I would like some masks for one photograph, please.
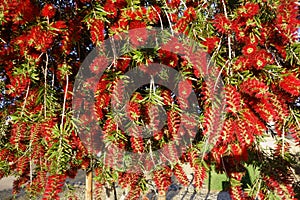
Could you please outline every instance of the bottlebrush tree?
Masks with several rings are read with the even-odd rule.
[[[232,199],[296,199],[295,154],[289,150],[291,145],[300,146],[300,109],[299,105],[300,87],[300,47],[297,36],[298,20],[298,1],[292,0],[214,0],[210,1],[176,0],[161,1],[117,0],[71,0],[65,1],[5,0],[0,2],[0,65],[0,119],[0,177],[12,175],[16,177],[13,189],[15,195],[24,187],[30,197],[41,196],[45,199],[58,199],[67,177],[75,177],[79,169],[95,170],[96,192],[108,184],[117,184],[130,190],[126,199],[137,199],[147,191],[149,177],[153,180],[160,195],[164,194],[171,182],[173,174],[181,184],[186,186],[190,183],[183,169],[184,164],[190,165],[194,174],[193,185],[200,191],[209,168],[214,165],[220,173],[226,173],[230,180],[230,192]],[[88,72],[90,77],[107,67],[100,79],[89,79],[91,83],[96,83],[94,112],[103,131],[99,138],[106,146],[113,144],[127,151],[139,154],[162,148],[170,141],[180,141],[183,134],[195,135],[192,142],[184,151],[168,148],[166,154],[173,160],[166,165],[156,165],[139,171],[135,173],[105,165],[103,160],[90,151],[79,136],[79,130],[73,116],[73,88],[78,72],[83,61],[93,49],[102,45],[104,40],[129,32],[132,51],[120,56],[110,63],[104,55],[97,56],[90,65]],[[126,72],[136,67],[149,74],[154,73],[149,66],[154,63],[163,64],[183,74],[186,80],[178,84],[178,92],[182,98],[177,97],[174,92],[161,85],[152,83],[134,91],[126,108],[127,117],[136,124],[146,124],[154,134],[148,138],[143,137],[138,129],[129,130],[134,135],[127,135],[118,125],[112,110],[122,98],[123,90],[122,83],[126,83]],[[173,34],[182,34],[196,42],[211,57],[210,61],[211,66],[206,72],[218,70],[217,79],[223,80],[226,109],[221,122],[218,114],[211,107],[213,103],[214,80],[207,81],[198,69],[203,65],[203,56],[186,51],[186,55],[175,53],[177,48],[186,48],[174,40],[166,40],[162,45],[174,47],[174,52],[165,51],[161,46],[150,50],[134,49],[145,41],[151,35],[146,31],[133,31],[138,28],[148,30],[155,27],[171,30]],[[196,94],[199,107],[197,121],[192,120],[182,112],[192,93]],[[260,172],[255,181],[248,189],[242,188],[241,181],[249,164],[254,165]],[[260,141],[271,136],[276,140],[276,148],[268,153],[260,147]],[[155,105],[165,110],[165,121],[159,130],[156,125],[161,114]],[[199,130],[188,129],[195,124]],[[184,125],[185,129],[180,129],[180,124]],[[210,142],[212,136],[215,142]],[[117,159],[111,157],[105,159]]]

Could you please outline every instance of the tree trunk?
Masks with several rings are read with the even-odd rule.
[[[86,200],[93,200],[93,187],[92,174],[92,170],[88,171],[86,173]]]

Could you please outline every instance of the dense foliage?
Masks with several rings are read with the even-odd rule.
[[[190,183],[182,166],[187,163],[193,168],[194,177],[193,184],[199,192],[207,173],[213,165],[221,173],[226,173],[230,180],[230,192],[232,199],[294,199],[296,190],[295,186],[296,178],[294,170],[297,161],[295,153],[290,151],[291,144],[300,147],[300,110],[299,106],[300,86],[300,45],[297,41],[298,7],[295,0],[214,0],[210,1],[176,0],[161,1],[117,0],[47,0],[5,0],[0,2],[0,111],[0,177],[11,175],[17,176],[13,191],[16,195],[24,185],[30,197],[42,195],[44,199],[57,199],[67,177],[75,177],[79,169],[94,170],[97,190],[106,184],[117,184],[125,188],[129,188],[128,199],[137,199],[147,190],[149,176],[153,180],[159,193],[163,194],[171,183],[171,176],[174,175],[181,184],[186,186]],[[177,149],[168,149],[167,156],[174,157],[167,165],[157,165],[141,170],[137,173],[107,166],[101,157],[97,157],[88,149],[79,136],[77,124],[74,120],[72,108],[73,88],[77,73],[83,61],[94,48],[102,45],[105,39],[134,29],[151,27],[168,28],[172,34],[181,33],[195,41],[212,57],[209,69],[203,73],[203,57],[193,51],[182,54],[166,51],[160,46],[147,51],[135,47],[142,45],[150,36],[147,31],[131,32],[129,51],[109,64],[104,55],[97,56],[90,65],[89,72],[91,78],[104,66],[108,68],[99,80],[93,79],[88,81],[97,81],[97,89],[95,95],[95,115],[104,133],[98,137],[108,145],[114,144],[121,148],[138,154],[161,148],[170,141],[180,141],[183,134],[195,135],[194,139],[187,149],[179,155]],[[141,67],[144,72],[151,74],[151,63],[161,63],[182,73],[186,79],[178,84],[178,92],[182,98],[177,98],[173,91],[158,84],[149,84],[135,91],[126,107],[128,116],[134,123],[154,127],[160,114],[154,105],[160,105],[166,112],[166,122],[161,130],[150,130],[155,134],[149,138],[141,137],[138,130],[131,136],[126,134],[119,128],[111,111],[110,101],[116,106],[124,93],[119,80],[126,82],[126,72],[135,67]],[[203,77],[208,73],[213,73],[218,70],[218,78],[224,82],[224,94],[226,98],[226,113],[219,113],[211,109],[216,100],[213,96],[215,91],[213,80]],[[196,93],[199,106],[199,113],[196,122],[182,113],[192,92]],[[247,188],[242,188],[241,181],[246,172],[245,167],[251,163],[260,172],[253,184]],[[270,151],[264,151],[260,145],[260,141],[271,136],[276,140],[276,148]],[[169,39],[163,45],[186,49],[169,34]],[[190,133],[188,128],[198,123],[198,130]],[[179,124],[183,124],[185,130],[179,129]],[[187,86],[191,84],[193,91]]]

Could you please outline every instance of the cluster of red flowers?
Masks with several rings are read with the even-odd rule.
[[[252,97],[260,98],[261,99],[268,96],[269,94],[269,87],[263,82],[256,79],[248,79],[244,81],[243,82],[240,86],[240,90],[244,93],[245,93],[251,96]]]
[[[245,5],[240,7],[237,11],[238,15],[242,17],[248,18],[252,17],[259,13],[259,5],[255,3],[246,3]]]
[[[219,110],[212,109],[211,105],[219,99],[214,99],[215,80],[201,80],[209,75],[218,75],[213,69],[223,66],[208,67],[206,53],[190,50],[174,37],[168,41],[157,51],[146,49],[153,54],[138,64],[132,52],[117,58],[100,80],[93,77],[100,74],[109,64],[105,56],[98,56],[89,67],[88,73],[91,77],[86,80],[82,94],[92,88],[95,95],[95,105],[91,106],[91,102],[73,102],[78,106],[93,108],[103,129],[102,139],[123,149],[130,150],[139,155],[148,151],[148,138],[142,138],[141,127],[127,128],[128,136],[119,126],[110,110],[112,108],[125,110],[130,123],[145,123],[154,136],[149,139],[155,148],[164,148],[164,155],[160,155],[162,162],[172,161],[172,167],[167,166],[154,171],[153,178],[159,192],[164,193],[171,183],[172,172],[181,184],[187,186],[189,181],[183,169],[181,162],[189,163],[195,172],[194,183],[197,190],[201,190],[206,174],[206,165],[215,164],[218,170],[222,170],[224,161],[232,181],[230,192],[233,199],[245,199],[239,183],[243,175],[238,167],[249,158],[248,152],[258,137],[266,132],[266,123],[276,121],[276,132],[281,136],[287,128],[299,143],[299,129],[292,121],[284,124],[289,117],[289,106],[300,93],[300,81],[298,76],[290,71],[297,71],[297,64],[289,65],[291,51],[290,45],[294,39],[298,23],[295,1],[281,0],[276,4],[271,1],[259,1],[244,3],[234,8],[225,1],[210,4],[206,2],[197,7],[201,2],[169,0],[162,6],[154,2],[145,6],[138,5],[137,1],[132,1],[133,7],[125,0],[92,1],[88,0],[73,1],[62,5],[37,2],[12,0],[1,3],[3,14],[0,18],[4,30],[1,36],[0,58],[4,61],[5,74],[8,78],[5,93],[0,95],[17,99],[16,106],[0,114],[1,120],[7,113],[19,116],[21,109],[23,118],[15,120],[9,127],[8,144],[0,149],[0,160],[14,164],[8,166],[10,171],[18,172],[21,176],[14,184],[15,193],[24,185],[31,186],[30,191],[40,193],[45,186],[44,199],[57,199],[66,177],[74,177],[79,169],[88,169],[91,165],[86,146],[73,129],[72,121],[68,119],[70,102],[63,109],[64,118],[60,128],[61,106],[61,99],[52,93],[63,90],[69,102],[72,98],[71,91],[79,63],[90,52],[90,47],[101,43],[109,35],[116,35],[130,30],[130,41],[133,48],[144,44],[151,35],[145,30],[152,26],[170,26],[172,30],[171,34],[184,33],[201,41],[210,54],[217,48],[216,63],[225,63],[221,76],[225,76],[226,111],[224,125]],[[151,75],[157,73],[151,68],[155,62],[177,69],[187,76],[187,80],[179,82],[178,89],[179,97],[164,87],[158,86],[156,91],[162,98],[155,99],[162,103],[167,115],[166,123],[162,129],[158,131],[159,115],[157,107],[153,107],[153,102],[143,92],[135,93],[126,107],[122,107],[125,82],[122,78],[131,65],[140,64],[143,71]],[[203,132],[195,137],[192,146],[185,155],[181,155],[181,149],[174,145],[164,145],[169,141],[182,142],[186,136],[195,136],[198,119],[177,110],[178,106],[184,111],[188,106],[193,90],[196,91],[200,106],[204,115]],[[118,173],[118,183],[123,187],[131,187],[127,198],[136,199],[140,197],[143,174]],[[51,155],[57,150],[58,136],[65,142],[61,150],[69,153],[70,161],[60,171],[52,174]],[[282,198],[291,198],[294,194],[288,181],[278,182],[272,177],[264,177],[264,186],[273,190]],[[199,158],[199,138],[204,138],[216,145],[205,155],[203,160]],[[28,74],[17,76],[12,74],[23,68],[24,64],[34,65],[39,78],[29,78]],[[268,67],[275,62],[283,71],[274,73],[279,75],[267,81]],[[32,160],[35,166],[36,176],[29,182],[29,164]],[[83,125],[87,126],[95,119],[89,113],[83,116]],[[286,152],[289,145],[279,144],[274,154],[279,156],[282,148]],[[114,170],[104,173],[102,168],[97,171],[97,176],[109,174]],[[111,156],[107,162],[112,163],[120,158]],[[111,148],[108,153],[114,155],[118,150]],[[151,163],[147,161],[144,168],[151,169]],[[8,172],[0,169],[0,178]],[[27,155],[29,145],[32,150],[31,155]],[[66,83],[66,74],[72,74],[68,77],[70,82]],[[257,193],[264,197],[264,190]],[[230,48],[231,57],[226,57]],[[204,18],[209,20],[202,23]],[[261,13],[268,13],[264,17]],[[27,114],[31,120],[27,120]]]
[[[52,32],[43,30],[42,31],[41,26],[33,26],[28,33],[15,38],[13,42],[18,45],[19,45],[20,50],[20,54],[23,55],[29,50],[27,49],[33,48],[37,50],[37,51],[46,52],[46,51],[52,44],[54,40],[54,35]]]
[[[162,64],[164,64],[175,68],[177,65],[179,60],[178,55],[177,55],[172,52],[164,50],[160,50],[159,49],[158,54],[160,57],[162,61]]]
[[[210,53],[219,45],[220,39],[220,38],[215,36],[213,37],[206,38],[204,42],[202,42],[203,45],[207,47],[207,52]]]
[[[28,77],[16,76],[11,76],[10,79],[10,85],[9,83],[6,87],[7,89],[6,93],[12,97],[19,97],[24,94],[28,86],[30,85],[31,81]]]
[[[226,86],[225,90],[226,106],[227,104],[226,111],[229,113],[231,113],[235,115],[241,110],[241,96],[239,92],[238,92],[236,87],[229,85],[227,86]]]
[[[149,24],[157,23],[159,20],[159,16],[161,12],[161,10],[158,6],[154,5],[147,9],[144,7],[142,7],[138,9],[124,9],[119,13],[120,17],[114,23],[110,28],[111,33],[113,34],[117,34],[126,30],[126,31],[130,29],[133,30],[130,36],[134,38],[130,40],[134,46],[144,43],[147,36],[146,32],[139,30],[141,31],[135,31],[132,29],[141,28],[145,28]],[[110,7],[114,4],[110,4],[107,9],[114,10],[114,9]],[[112,15],[114,16],[108,15],[115,18],[116,14],[115,12],[109,12],[114,14]]]
[[[263,179],[264,183],[271,189],[275,191],[278,196],[283,199],[287,199],[296,200],[296,198],[294,198],[295,194],[293,189],[290,185],[284,184],[286,185],[281,184],[275,177],[268,177],[264,176]],[[286,191],[288,192],[285,192]]]
[[[46,183],[45,190],[43,198],[43,200],[54,199],[54,200],[58,200],[60,199],[59,194],[62,190],[67,177],[65,174],[58,174],[54,175],[51,175],[47,177],[47,181]]]
[[[103,41],[105,36],[104,33],[104,24],[102,20],[98,19],[95,19],[91,21],[90,24],[91,28],[90,26],[91,39],[94,44],[98,44],[96,43]]]
[[[214,21],[214,25],[217,31],[223,34],[228,33],[230,32],[232,27],[231,27],[232,25],[228,18],[223,14],[218,14],[217,16],[216,14]]]
[[[243,189],[242,189],[240,181],[241,181],[244,175],[244,173],[242,172],[232,172],[234,173],[230,173],[230,175],[229,175],[231,179],[230,178],[231,186],[229,192],[231,194],[231,198],[234,200],[246,199]]]
[[[296,75],[291,74],[287,76],[284,76],[282,80],[281,80],[279,84],[280,88],[281,88],[285,91],[294,96],[299,96],[300,94],[300,79],[295,76]]]
[[[130,119],[134,121],[136,121],[140,118],[141,114],[141,106],[138,101],[143,99],[142,95],[139,93],[137,93],[133,95],[132,102],[131,100],[127,106],[127,112],[126,112]]]
[[[181,184],[184,186],[188,186],[190,181],[189,180],[182,167],[180,163],[177,163],[174,167],[173,172],[174,170],[174,174],[177,179],[180,183]]]
[[[188,28],[191,22],[197,18],[195,17],[197,17],[195,8],[191,7],[188,7],[184,12],[182,17],[178,20],[177,21],[174,27],[174,30],[179,31],[177,32],[187,34],[189,32],[189,28]]]
[[[168,188],[171,183],[171,178],[172,172],[170,168],[166,166],[166,167],[162,168],[164,169],[154,171],[153,174],[154,174],[154,178],[153,179],[156,185],[159,192],[162,192],[167,191]]]
[[[174,139],[174,138],[178,139],[177,134],[179,133],[177,133],[180,123],[180,118],[179,114],[175,111],[173,110],[171,110],[167,112],[167,122],[169,133],[171,138]]]
[[[179,0],[168,0],[166,3],[168,4],[166,5],[172,9],[178,8],[180,5],[181,1]]]
[[[13,22],[12,28],[11,26],[12,31],[16,31],[18,30],[18,26],[34,20],[38,14],[39,10],[36,5],[35,5],[29,0],[20,1],[18,0],[13,0],[9,1],[5,1],[1,2],[2,10],[4,11],[2,20],[3,19],[9,22]],[[2,22],[3,26],[5,24],[3,20]]]
[[[54,6],[50,4],[46,4],[41,11],[41,15],[44,17],[48,17],[49,19],[53,17],[54,17],[54,16],[56,12],[56,10]]]
[[[195,165],[193,168],[195,173],[194,176],[194,184],[197,191],[200,191],[202,188],[204,181],[206,177],[206,170],[205,166],[203,166]]]

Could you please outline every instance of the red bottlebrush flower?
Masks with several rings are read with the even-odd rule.
[[[243,55],[247,56],[251,56],[255,54],[257,49],[256,45],[250,44],[246,45],[245,45],[242,50]]]
[[[114,121],[114,120],[110,118],[106,120],[104,125],[103,128],[103,132],[104,136],[108,136],[112,134],[112,132],[116,131],[117,129],[117,125]]]
[[[29,168],[29,158],[24,156],[23,156],[19,158],[17,163],[16,164],[16,170],[18,173],[23,175]]]
[[[293,136],[294,141],[295,139],[295,144],[299,146],[300,144],[300,128],[296,126],[291,126],[293,127],[289,128],[289,131],[292,138]]]
[[[176,23],[177,23],[178,19],[178,14],[176,13],[171,13],[169,14],[170,20],[171,22]]]
[[[131,29],[146,28],[146,23],[142,21],[136,20],[134,20],[130,22],[129,27]]]
[[[104,40],[104,23],[99,19],[95,19],[89,24],[91,25],[90,30],[91,38],[92,42],[96,44],[98,42],[100,42]]]
[[[117,9],[120,8],[118,9],[122,8],[127,5],[127,4],[126,0],[107,0],[107,4],[115,5],[113,6],[116,7]]]
[[[189,24],[185,18],[180,18],[177,22],[174,27],[174,31],[175,30],[179,33],[187,34],[189,29],[188,30],[188,26]]]
[[[250,61],[250,58],[243,56],[241,56],[234,62],[233,66],[233,70],[236,71],[243,71],[251,68],[252,64]]]
[[[259,41],[258,37],[254,36],[248,36],[246,37],[245,38],[245,42],[244,43],[248,45],[254,45],[256,48]]]
[[[146,23],[142,21],[134,20],[129,23],[129,25],[130,33],[129,31],[130,40],[133,46],[138,46],[143,45],[146,41],[148,37],[148,36],[146,28]],[[136,29],[138,30],[135,30]]]
[[[105,75],[103,75],[100,80],[99,80],[95,91],[96,95],[99,94],[103,93],[108,87],[108,85],[111,83],[109,82],[111,81],[107,80],[107,76]],[[93,79],[90,81],[93,83],[92,81],[96,81]]]
[[[171,106],[173,102],[173,99],[171,95],[171,91],[169,90],[163,90],[161,93],[161,95],[163,98],[164,105],[169,106]]]
[[[159,6],[155,5],[154,6],[150,6],[152,7],[148,10],[148,20],[153,23],[157,23],[160,19],[159,17],[161,14],[161,8]]]
[[[136,19],[139,20],[143,19],[145,15],[146,17],[147,15],[147,9],[144,7],[142,7],[136,11],[137,17]]]
[[[117,17],[118,11],[114,4],[112,3],[105,3],[104,7],[103,8],[104,11],[108,13],[107,16],[107,17],[112,19],[116,17]]]
[[[234,156],[235,160],[240,160],[241,154],[242,156],[242,151],[243,151],[239,144],[233,143],[235,144],[232,144],[230,145],[232,154]]]
[[[172,52],[160,49],[159,51],[158,49],[158,55],[161,59],[162,64],[164,64],[168,66],[173,67],[173,68],[177,66],[179,60],[178,55]]]
[[[43,197],[43,200],[54,199],[59,199],[58,193],[59,194],[61,192],[64,185],[64,183],[67,177],[65,176],[67,175],[63,175],[57,174],[59,175],[51,175],[47,177],[47,180]]]
[[[236,115],[241,109],[241,96],[239,92],[237,91],[236,87],[235,87],[231,85],[227,85],[225,88],[225,95],[227,108],[226,106],[227,113],[228,112]]]
[[[127,19],[125,18],[120,18],[118,22],[119,28],[123,30],[127,29],[128,23],[129,23]]]
[[[262,54],[258,52],[257,52],[253,61],[254,63],[254,68],[256,68],[258,70],[262,69],[266,66],[267,62],[266,58],[265,58],[264,54]]]
[[[198,160],[199,160],[199,156],[198,152],[197,152],[194,150],[189,149],[189,151],[182,155],[182,158],[184,162],[188,162],[190,165],[192,167],[196,165]]]
[[[181,122],[184,127],[189,130],[191,130],[195,128],[196,126],[197,128],[198,123],[196,119],[197,119],[196,116],[186,114],[182,113],[181,116]]]
[[[220,130],[221,127],[222,129],[221,122],[221,113],[220,111],[210,107],[209,107],[205,109],[204,116],[205,121],[203,127],[204,128],[203,135],[209,137],[207,138],[208,142],[211,142],[217,137]]]
[[[194,173],[195,171],[194,178],[194,186],[195,184],[196,191],[200,191],[202,188],[204,180],[206,177],[206,170],[204,166],[195,165],[194,168]]]
[[[119,176],[118,174],[118,184],[123,188],[130,187],[136,185],[136,182],[137,184],[139,178],[135,173],[123,172],[118,172]]]
[[[132,148],[134,153],[142,153],[144,150],[144,142],[142,137],[132,137],[130,138],[131,146]]]
[[[164,134],[165,133],[161,130],[157,132],[156,131],[153,135],[153,138],[158,141],[162,139]]]
[[[257,14],[259,13],[259,5],[256,3],[246,3],[245,5],[239,8],[238,9],[238,14],[243,17],[252,17]]]
[[[112,106],[116,107],[114,108],[118,108],[122,105],[124,90],[125,84],[124,86],[124,81],[119,79],[115,79],[111,88],[111,102]]]
[[[132,186],[129,192],[126,196],[126,200],[133,200],[140,199],[141,193],[143,192],[141,187],[139,186],[134,186],[133,188]]]
[[[234,135],[236,131],[237,126],[236,125],[235,121],[231,119],[226,119],[223,125],[223,128],[221,133],[218,139],[218,143],[223,145],[223,146],[227,145],[226,146],[234,140]],[[219,149],[223,151],[227,150],[225,149]]]
[[[241,186],[239,185],[233,185],[235,186],[231,186],[229,191],[231,199],[234,200],[239,200],[246,199],[243,191]]]
[[[157,187],[158,191],[167,191],[168,187],[172,184],[171,179],[172,172],[170,168],[168,167],[166,167],[160,170],[157,170],[153,172],[153,179]]]
[[[286,59],[286,50],[283,46],[276,44],[274,44],[274,46],[279,53],[282,57],[282,58]]]
[[[185,81],[181,81],[178,85],[179,98],[180,97],[181,97],[185,99],[187,99],[190,95],[192,91],[192,86],[191,81],[187,80],[183,80]]]
[[[277,113],[279,117],[279,119],[282,123],[289,115],[289,112],[288,105],[286,101],[286,99],[282,98],[281,97],[274,94],[273,93],[270,97],[270,101],[273,105],[274,106]]]
[[[155,105],[151,103],[146,103],[144,113],[146,117],[146,120],[145,120],[147,124],[146,126],[148,130],[152,132],[156,132],[160,130],[158,128],[160,123],[159,116],[159,108]]]
[[[184,186],[188,186],[189,185],[189,181],[187,176],[184,171],[181,165],[177,163],[174,167],[173,171],[175,176],[180,183],[181,184]]]
[[[255,139],[254,136],[258,134],[251,132],[251,128],[247,128],[250,126],[254,126],[251,124],[250,125],[248,121],[247,123],[245,119],[240,119],[236,122],[238,127],[236,133],[236,135],[238,140],[242,146],[242,147],[247,146],[245,147],[251,146]]]
[[[248,79],[243,82],[240,86],[240,90],[244,93],[249,94],[247,95],[253,96],[257,98],[263,98],[268,96],[269,94],[269,87],[264,83],[256,79],[252,78],[253,79]]]
[[[129,102],[129,104],[127,110],[127,114],[131,120],[135,120],[135,121],[139,119],[141,115],[140,105],[138,103],[134,102]]]
[[[195,9],[193,7],[189,7],[184,11],[183,15],[184,17],[187,21],[187,23],[188,23],[194,20],[195,18],[196,20],[196,15],[197,17]]]
[[[167,112],[167,124],[169,132],[171,138],[174,139],[175,136],[176,138],[177,133],[180,123],[180,117],[178,113],[179,112],[173,111],[175,110],[171,110]]]
[[[109,93],[105,92],[105,93],[103,92],[96,96],[95,109],[96,115],[98,119],[103,119],[104,115],[104,113],[103,109],[105,109],[105,107],[109,104],[110,98],[110,97]]]
[[[246,126],[247,131],[251,132],[254,135],[262,135],[265,131],[266,129],[264,124],[251,110],[247,109],[246,109],[243,114],[244,125]]]
[[[125,55],[125,56],[120,57],[117,61],[117,63],[116,67],[123,72],[125,72],[128,68],[130,66],[131,60],[132,60],[130,56]]]
[[[246,40],[246,35],[247,37],[246,33],[247,34],[244,30],[238,30],[240,31],[236,32],[236,37],[239,42],[245,42]]]
[[[62,31],[60,30],[63,29],[67,28],[67,26],[65,22],[66,21],[57,21],[53,23],[52,23],[51,27],[57,31],[58,32]]]
[[[12,97],[17,97],[23,94],[29,85],[30,85],[31,81],[29,78],[20,76],[14,77],[16,76],[11,76],[9,82],[10,80],[10,84],[6,85],[7,90],[8,88],[7,94],[11,96]]]
[[[299,96],[300,94],[300,79],[298,79],[295,75],[291,74],[290,75],[283,77],[279,84],[280,88],[292,95],[295,96]]]
[[[278,120],[278,114],[275,109],[274,105],[271,103],[269,99],[260,99],[260,101],[258,102],[253,102],[253,103],[252,107],[255,111],[261,118],[267,122],[275,120]]]
[[[168,7],[172,8],[172,9],[180,7],[179,6],[181,1],[179,0],[169,0],[166,2]]]
[[[44,17],[52,18],[55,14],[56,10],[54,6],[50,4],[46,4],[43,8],[41,12],[41,15]]]
[[[207,47],[207,52],[210,53],[217,47],[220,41],[220,38],[219,38],[215,36],[214,37],[206,38],[207,39],[203,42],[202,43],[203,45]]]
[[[231,23],[225,16],[224,14],[217,14],[215,17],[214,21],[213,19],[214,26],[219,32],[224,34],[230,32],[232,24]]]
[[[135,20],[136,16],[136,11],[131,9],[129,10],[125,10],[122,12],[122,16],[128,20]]]

